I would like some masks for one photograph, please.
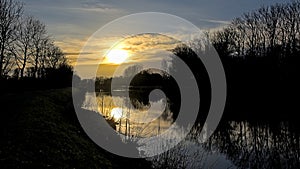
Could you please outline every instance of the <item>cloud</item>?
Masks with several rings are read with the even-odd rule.
[[[119,8],[115,8],[114,6],[102,3],[95,1],[83,1],[80,6],[76,7],[71,7],[66,9],[73,10],[77,10],[89,12],[93,12],[108,13],[121,13],[123,10]]]
[[[214,23],[219,24],[227,24],[225,25],[230,24],[230,21],[219,20],[207,19],[197,19],[204,22]]]
[[[147,33],[149,34],[144,34],[132,36],[125,39],[122,43],[122,45],[126,47],[122,48],[130,51],[133,52],[138,52],[146,50],[163,49],[167,49],[165,50],[172,48],[178,44],[178,41],[170,37],[163,35],[155,34],[151,34]]]
[[[66,52],[63,54],[68,55],[80,55],[78,54],[83,55],[89,55],[94,53],[83,53],[85,52],[81,53],[79,52],[75,53],[77,52],[73,53],[68,53]]]
[[[180,0],[154,0],[150,1],[146,0],[128,0],[124,1],[108,0],[25,0],[25,12],[38,18],[47,25],[48,33],[56,38],[56,44],[60,46],[66,54],[70,61],[74,63],[80,53],[82,48],[87,40],[93,33],[106,24],[124,15],[140,12],[160,12],[173,14],[183,18],[189,21],[201,29],[212,29],[216,30],[221,28],[228,24],[230,20],[241,15],[242,13],[256,9],[262,5],[286,2],[286,0],[264,0],[266,1],[256,0],[249,1],[233,0],[222,1],[216,0],[201,0],[203,1],[188,0],[184,1]],[[111,36],[91,43],[88,52],[82,54],[82,64],[90,65],[95,63],[113,44],[113,38],[121,38]],[[167,49],[173,42],[167,40],[162,38],[157,42],[146,41],[144,38],[137,39],[132,39],[129,45],[123,49],[133,51],[144,50],[143,55],[151,55],[151,50],[146,51],[152,46],[163,49]],[[181,32],[170,32],[176,37],[180,37],[184,34]],[[116,29],[133,29],[135,28],[118,27]]]
[[[113,9],[114,9],[112,5],[110,5],[94,1],[95,2],[89,1],[86,1],[82,2],[82,7],[88,9],[99,9],[101,11],[107,11]]]

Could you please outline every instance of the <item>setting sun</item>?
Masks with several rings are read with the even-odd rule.
[[[113,49],[109,51],[106,56],[106,61],[109,63],[115,64],[119,64],[123,62],[127,59],[129,55],[127,51],[126,50],[118,49]]]

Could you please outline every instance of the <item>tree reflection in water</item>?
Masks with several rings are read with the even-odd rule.
[[[300,168],[300,160],[299,129],[295,123],[296,122],[257,122],[241,121],[239,122],[225,122],[220,124],[219,128],[206,144],[206,148],[211,151],[216,148],[222,153],[226,154],[229,159],[239,168]]]
[[[199,143],[200,138],[198,129],[194,129],[188,137],[177,146],[163,154],[149,159],[156,168],[167,168],[171,166],[177,166],[177,168],[219,168],[215,166],[223,166],[242,168],[300,168],[300,134],[299,126],[296,122],[288,121],[284,122],[280,121],[263,121],[259,122],[255,121],[225,121],[220,123],[218,128],[209,140],[209,141],[203,144]],[[93,106],[86,104],[92,102],[88,99],[86,99],[85,107],[94,110],[100,109],[107,117],[107,111],[112,109],[111,102],[112,97],[108,95],[103,96],[98,96],[100,108],[95,105]],[[147,130],[155,132],[152,134],[157,134],[157,126],[153,125],[151,126],[146,126]],[[130,125],[130,133],[133,133],[138,128],[135,128],[133,122]],[[124,97],[117,97],[120,101],[124,101]],[[162,117],[160,125],[165,121]],[[123,122],[123,129],[126,124],[127,123]],[[154,124],[159,124],[155,122]],[[117,126],[117,131],[119,127]]]

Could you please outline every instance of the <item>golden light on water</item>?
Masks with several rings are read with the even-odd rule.
[[[106,62],[112,64],[120,64],[124,62],[129,56],[129,55],[128,51],[121,49],[113,49],[111,50],[107,53],[107,54],[105,58],[106,58]]]
[[[120,108],[113,108],[111,111],[111,117],[112,117],[116,120],[120,120],[118,119],[122,118],[122,109]]]

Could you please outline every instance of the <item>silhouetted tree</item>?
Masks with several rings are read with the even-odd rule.
[[[264,6],[251,12],[246,13],[232,21],[228,26],[221,30],[212,32],[210,36],[213,44],[220,56],[224,66],[227,78],[228,88],[228,103],[235,106],[227,106],[227,110],[234,111],[230,108],[234,107],[235,111],[246,111],[253,112],[264,111],[267,119],[268,112],[276,105],[280,106],[282,110],[291,106],[294,101],[291,93],[297,93],[298,89],[297,84],[297,80],[300,72],[299,68],[300,40],[300,31],[299,27],[300,23],[300,1],[292,1],[291,3],[281,4],[277,4],[270,6]],[[243,115],[236,114],[237,118]],[[254,113],[249,114],[251,117]]]
[[[15,55],[16,59],[16,64],[19,65],[19,63],[21,64],[20,69],[20,74],[21,78],[23,78],[25,69],[28,62],[33,53],[32,49],[33,47],[33,42],[32,42],[34,23],[34,18],[32,17],[26,17],[20,24],[18,28],[17,35],[18,38],[17,39],[13,49],[12,50]]]
[[[23,12],[23,5],[19,2],[18,2],[11,0],[1,0],[0,3],[0,55],[0,77],[2,78],[5,73],[5,69],[7,66],[7,64],[10,64],[11,58],[12,56],[8,50],[8,48],[15,40],[14,31],[16,30],[18,23],[19,19],[21,16]]]
[[[39,61],[42,54],[42,48],[45,43],[48,39],[46,32],[46,30],[45,25],[38,20],[37,19],[34,23],[34,26],[32,34],[33,34],[33,38],[32,36],[33,42],[33,59],[32,57],[34,69],[33,71],[34,77],[38,77],[38,74],[37,74],[39,67]]]
[[[58,69],[62,65],[67,64],[66,58],[62,50],[54,44],[53,40],[48,36],[45,24],[31,16],[23,15],[23,6],[20,2],[11,0],[0,0],[0,13],[1,17],[0,22],[1,23],[0,30],[1,37],[0,42],[0,78],[12,76],[14,78],[22,78],[25,76],[37,78],[45,78],[47,68]]]

